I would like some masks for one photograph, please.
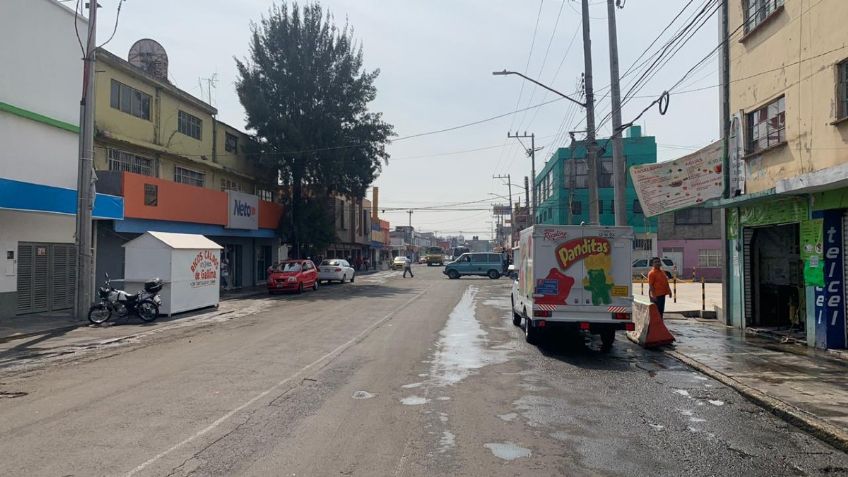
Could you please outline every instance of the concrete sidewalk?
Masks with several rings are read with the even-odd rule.
[[[673,313],[696,312],[702,309],[702,294],[701,283],[696,283],[688,282],[682,283],[678,282],[676,286],[677,291],[676,296],[677,300],[676,304],[673,298],[667,298],[665,311],[668,313]],[[706,298],[705,303],[707,312],[714,312],[716,307],[720,307],[722,302],[722,284],[718,283],[705,283],[705,292]],[[647,301],[648,285],[637,282],[632,284],[634,297],[644,296]]]
[[[783,344],[766,338],[744,335],[741,331],[718,324],[692,320],[666,320],[666,324],[677,339],[674,347],[665,351],[694,368],[733,388],[744,396],[789,422],[844,450],[848,450],[848,379],[848,362],[830,353],[791,344]]]

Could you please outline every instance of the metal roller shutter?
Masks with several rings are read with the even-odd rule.
[[[72,307],[74,300],[76,269],[76,258],[75,247],[71,245],[57,244],[52,246],[52,252],[51,281],[52,285],[51,308],[53,310],[67,309]]]
[[[753,298],[752,273],[752,265],[753,257],[751,254],[751,246],[754,230],[750,228],[743,228],[743,251],[744,283],[743,294],[745,315],[743,318],[743,326],[747,326],[753,319],[753,309],[752,302]]]
[[[17,252],[18,259],[17,270],[17,313],[29,313],[32,308],[32,281],[33,269],[32,271],[34,246],[26,244],[19,244]]]

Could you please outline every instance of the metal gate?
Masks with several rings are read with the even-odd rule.
[[[18,247],[17,294],[17,314],[26,314],[61,310],[71,308],[74,304],[76,276],[76,251],[73,244],[20,243]]]
[[[743,327],[748,326],[753,318],[753,306],[752,265],[754,258],[751,254],[751,245],[754,233],[754,229],[750,228],[743,228],[743,283],[744,315],[742,318]]]

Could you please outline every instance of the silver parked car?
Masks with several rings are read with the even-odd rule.
[[[632,268],[632,273],[634,277],[647,276],[647,275],[651,269],[650,259],[638,259],[633,261]],[[671,259],[664,257],[661,260],[662,264],[661,268],[666,274],[668,278],[672,278],[673,274],[677,272],[677,268]]]

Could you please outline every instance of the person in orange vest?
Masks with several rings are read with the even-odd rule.
[[[660,317],[663,317],[665,305],[666,296],[672,297],[672,293],[668,281],[666,274],[661,268],[662,263],[659,257],[654,257],[651,262],[653,268],[648,274],[649,295],[651,302],[655,304],[659,313]]]

